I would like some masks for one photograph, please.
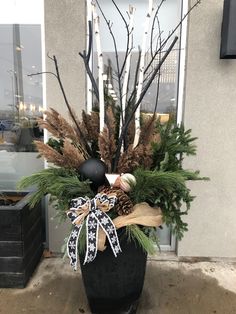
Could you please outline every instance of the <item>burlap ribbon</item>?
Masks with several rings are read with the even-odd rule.
[[[160,208],[154,208],[148,205],[148,204],[144,202],[142,203],[136,204],[134,207],[133,212],[127,215],[119,216],[113,220],[114,226],[115,224],[116,229],[130,225],[134,224],[152,227],[157,227],[163,224],[163,222],[162,213]],[[106,248],[105,243],[106,239],[106,235],[103,231],[99,229],[98,240],[98,250],[102,251]]]

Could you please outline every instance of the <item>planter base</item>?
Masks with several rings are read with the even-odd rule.
[[[136,313],[139,298],[142,292],[146,266],[147,255],[137,244],[131,241],[127,241],[124,233],[123,236],[119,236],[122,252],[116,257],[114,257],[109,245],[104,252],[98,252],[94,261],[90,263],[83,265],[84,256],[80,256],[82,274],[86,292],[91,311],[94,314],[132,314]]]
[[[24,288],[35,269],[43,253],[42,222],[42,210],[40,205],[35,206],[34,208],[30,209],[28,203],[28,192],[10,192],[1,192],[0,219],[0,288]]]
[[[96,303],[96,312],[94,312],[91,306],[90,304],[90,306],[92,313],[93,314],[130,314],[136,314],[138,306],[139,300],[136,300],[138,301],[134,301],[131,305],[129,301],[129,304],[125,306],[124,304],[118,304],[117,307],[119,309],[115,310],[114,305],[114,304],[111,305],[109,309],[106,307],[104,309],[104,303],[99,311],[98,307]],[[106,302],[105,304],[107,305]]]

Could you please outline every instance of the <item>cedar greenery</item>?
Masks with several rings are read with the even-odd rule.
[[[81,182],[79,179],[78,174],[75,170],[71,170],[64,168],[59,168],[51,167],[42,170],[27,177],[22,178],[18,185],[18,189],[25,189],[34,186],[37,190],[31,194],[29,201],[32,208],[37,203],[41,201],[42,197],[48,194],[52,195],[52,200],[55,200],[55,198],[61,202],[64,206],[62,211],[67,211],[69,203],[72,198],[86,195],[91,198],[94,194],[90,188],[90,184],[89,180]]]
[[[130,196],[133,202],[137,203],[145,201],[151,205],[160,207],[163,213],[164,222],[169,226],[180,240],[183,236],[184,232],[188,230],[187,223],[183,221],[182,217],[188,213],[191,203],[195,199],[187,185],[187,180],[208,180],[208,177],[200,177],[199,171],[184,170],[182,163],[185,156],[196,155],[196,147],[195,142],[197,138],[191,136],[191,130],[185,130],[184,125],[176,126],[171,119],[166,124],[162,124],[158,121],[156,125],[156,130],[160,137],[158,141],[151,143],[153,151],[153,163],[150,170],[145,170],[142,168],[137,169],[134,173],[137,183],[133,188]]]
[[[173,172],[169,171],[164,172],[162,171],[149,171],[140,169],[135,171],[134,175],[135,175],[137,182],[131,193],[131,198],[134,203],[146,201],[152,206],[160,207],[163,213],[164,221],[167,225],[172,227],[172,229],[180,240],[183,236],[183,232],[187,230],[187,224],[182,221],[182,216],[187,214],[190,207],[190,204],[194,199],[186,185],[186,178],[190,176],[190,172],[178,171]],[[183,211],[182,206],[185,202],[186,210]],[[196,176],[193,172],[192,177]]]
[[[119,173],[124,172],[133,172],[137,182],[129,194],[131,201],[135,204],[146,201],[149,205],[160,207],[162,211],[164,222],[170,227],[180,240],[187,229],[187,225],[183,220],[183,216],[187,214],[194,197],[187,185],[187,180],[207,180],[199,176],[199,171],[184,170],[182,162],[186,155],[196,155],[195,137],[191,137],[191,130],[185,130],[184,125],[176,126],[172,119],[162,125],[159,120],[155,120],[154,117],[142,119],[140,142],[137,147],[133,148],[130,142],[119,160],[118,169]],[[34,185],[36,190],[31,196],[30,201],[32,207],[44,196],[50,194],[51,198],[58,213],[59,218],[65,220],[70,200],[75,197],[84,196],[93,197],[95,193],[91,190],[89,181],[80,181],[78,169],[83,160],[84,148],[82,149],[72,131],[74,127],[70,127],[62,118],[63,123],[70,132],[69,140],[66,136],[58,138],[51,138],[47,145],[42,143],[37,145],[40,149],[40,153],[49,161],[61,167],[50,167],[21,180],[18,186],[21,190]],[[94,112],[90,115],[83,112],[83,121],[78,123],[84,138],[91,147],[98,148],[97,156],[105,161],[111,172],[117,143],[117,123],[119,122],[112,107],[107,107],[107,114],[108,120],[105,129],[96,139],[99,124],[98,114]],[[155,233],[155,228],[144,228],[130,225],[127,229],[129,237],[136,240],[149,254],[152,250],[153,242],[150,235]],[[60,115],[53,109],[44,126],[59,128],[53,121],[61,121]],[[108,212],[111,218],[117,217],[113,212]],[[54,135],[60,132],[55,130]],[[148,235],[144,232],[148,231]]]
[[[176,126],[171,118],[165,125],[152,118],[142,120],[141,128],[140,144],[135,148],[130,144],[121,156],[118,167],[119,172],[133,172],[137,182],[129,194],[131,201],[135,204],[146,201],[149,205],[160,207],[162,211],[164,221],[173,231],[180,240],[187,229],[187,225],[183,220],[183,216],[187,214],[194,197],[187,185],[188,180],[205,180],[209,179],[200,176],[199,171],[184,170],[182,160],[187,156],[196,154],[195,137],[191,137],[191,130],[185,130],[184,125]],[[30,186],[36,186],[36,191],[31,195],[30,202],[32,207],[46,195],[50,195],[56,209],[61,220],[65,220],[70,200],[75,197],[84,196],[93,197],[95,193],[91,190],[89,181],[80,181],[79,177],[78,168],[83,159],[80,146],[73,145],[77,140],[71,141],[72,136],[69,138],[51,138],[47,145],[41,145],[40,154],[61,167],[50,167],[23,179],[19,183],[18,188],[25,189]],[[110,119],[102,134],[95,139],[97,132],[96,123],[98,123],[98,113],[83,114],[83,121],[79,124],[84,137],[92,147],[99,147],[98,156],[103,158],[111,171],[117,141],[116,136],[116,120],[114,112],[111,107],[107,112]],[[130,226],[126,229],[130,239],[135,239],[150,254],[153,250],[153,235],[156,234],[155,228],[146,228],[134,226]],[[47,121],[52,126],[50,119],[60,119],[60,115],[53,110]],[[67,158],[63,156],[65,149],[74,152],[77,148],[77,153],[66,154]],[[111,211],[107,214],[113,219],[118,215]],[[94,134],[90,135],[92,127]],[[83,249],[84,245],[80,244]]]
[[[154,169],[166,171],[166,170],[173,171],[181,169],[184,156],[196,155],[196,147],[195,142],[197,138],[191,136],[191,129],[185,130],[183,123],[179,126],[174,125],[172,118],[166,124],[162,124],[159,122],[157,122],[156,129],[160,137],[160,141],[152,142],[153,156],[153,162],[152,169]]]

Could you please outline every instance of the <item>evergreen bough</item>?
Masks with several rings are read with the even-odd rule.
[[[155,142],[151,142],[152,156],[152,164],[149,169],[138,167],[133,173],[136,179],[136,185],[133,186],[129,196],[133,203],[147,202],[151,206],[161,208],[164,221],[176,235],[179,240],[183,237],[184,232],[188,230],[187,223],[183,221],[183,216],[187,214],[194,197],[187,185],[188,180],[207,180],[208,178],[200,176],[199,171],[194,171],[183,169],[183,160],[187,156],[196,154],[196,147],[195,143],[196,137],[191,137],[191,130],[186,131],[183,125],[176,126],[171,119],[168,123],[162,124],[157,120],[155,127],[155,132],[159,134],[160,140]],[[60,167],[50,167],[22,179],[18,185],[18,189],[25,189],[35,187],[35,191],[31,194],[30,203],[32,207],[46,195],[49,194],[58,213],[58,216],[62,219],[66,219],[66,212],[69,208],[69,204],[72,198],[87,196],[91,198],[96,194],[91,190],[89,180],[81,181],[78,173],[78,169],[71,169]],[[153,244],[158,244],[156,228],[133,225],[126,227],[127,234],[129,239],[134,241],[150,254],[154,253],[156,249]],[[83,226],[79,247],[79,251],[84,251],[86,245],[85,236],[85,229]],[[61,144],[56,148],[60,151],[60,146],[63,142],[50,141],[50,145]],[[112,220],[117,215],[111,210],[108,214]]]

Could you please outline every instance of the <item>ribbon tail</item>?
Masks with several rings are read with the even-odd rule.
[[[109,216],[105,213],[101,211],[100,210],[98,222],[101,227],[107,236],[108,239],[114,255],[116,258],[118,253],[122,252],[119,241],[117,233],[116,228]]]
[[[67,252],[68,256],[70,259],[70,265],[75,269],[73,270],[77,270],[77,266],[78,250],[78,243],[79,237],[82,227],[83,226],[75,226],[69,237],[67,244]]]
[[[88,215],[86,221],[86,252],[84,260],[84,264],[91,262],[94,260],[97,254],[98,238],[98,232],[99,226],[96,219],[94,214],[92,213]]]

